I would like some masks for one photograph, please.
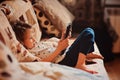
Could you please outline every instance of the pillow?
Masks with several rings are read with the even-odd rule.
[[[7,46],[5,46],[0,40],[0,80],[48,80],[48,78],[43,75],[33,75],[27,72],[26,72],[23,70],[22,69],[19,64],[15,57]]]
[[[4,45],[3,46],[3,42],[2,44],[0,40],[0,80],[8,80],[7,78],[9,78],[9,80],[10,80],[14,80],[18,78],[20,76],[16,76],[18,75],[22,74],[21,73],[19,65],[16,59],[11,53],[9,49]]]
[[[38,12],[43,11],[47,17],[56,28],[61,32],[64,30],[66,30],[66,26],[68,26],[68,24],[72,23],[73,19],[74,21],[74,16],[66,9],[68,8],[66,8],[57,0],[36,0],[36,2],[33,6],[38,8],[40,11]]]
[[[31,25],[33,29],[34,36],[37,42],[39,42],[41,38],[41,36],[42,34],[40,29],[39,26],[36,16],[34,12],[33,7],[30,1],[28,0],[5,0],[7,1],[3,1],[1,4],[2,11],[5,13],[9,21],[13,21],[11,22],[18,20],[22,21]]]
[[[34,6],[34,8],[38,21],[39,24],[43,33],[43,38],[44,36],[51,37],[60,37],[60,34],[61,36],[59,29],[58,31],[57,27],[55,27],[52,23],[47,17],[44,12],[45,11],[40,10],[40,8],[36,6]],[[46,35],[45,36],[45,34],[46,34]]]
[[[19,61],[33,61],[37,59],[38,59],[38,58],[34,56],[30,53],[29,54],[28,50],[23,47],[24,46],[20,44],[16,38],[16,37],[12,29],[12,28],[7,19],[3,12],[0,10],[0,41],[2,41],[5,45],[9,47],[12,52],[16,57],[18,60]]]

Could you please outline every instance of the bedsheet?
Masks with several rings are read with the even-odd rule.
[[[44,77],[49,79],[52,80],[104,80],[102,79],[101,78],[86,72],[79,69],[77,69],[66,66],[61,65],[48,62],[31,62],[29,63],[20,63],[21,68],[25,71],[34,75],[40,75],[44,76]]]

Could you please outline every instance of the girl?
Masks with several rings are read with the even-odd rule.
[[[50,43],[44,42],[39,43],[39,46],[37,42],[37,47],[36,45],[35,38],[34,40],[32,30],[30,25],[20,21],[16,21],[16,22],[12,24],[13,29],[15,32],[17,39],[32,53],[34,53],[34,51],[36,51],[35,54],[34,55],[38,54],[39,52],[39,58],[41,58],[41,61],[51,62],[55,62],[62,65],[65,65],[73,67],[80,69],[81,69],[88,72],[94,74],[98,72],[91,70],[87,68],[85,62],[87,57],[88,58],[98,58],[103,59],[103,57],[101,55],[93,54],[94,50],[94,32],[91,28],[87,28],[82,31],[72,45],[69,46],[68,42],[70,37],[70,35],[66,38],[64,39],[65,34],[63,33],[61,38],[59,41],[57,38],[56,42],[58,42],[58,44],[53,46],[53,45],[51,46],[52,41],[48,42]],[[66,49],[66,51],[61,56],[61,52]],[[40,48],[36,50],[35,50],[36,48]],[[44,46],[44,48],[42,47],[40,46]]]

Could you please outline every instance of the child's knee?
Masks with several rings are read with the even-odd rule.
[[[83,36],[89,39],[90,38],[94,38],[95,37],[94,30],[91,28],[85,28],[85,30],[83,32]]]

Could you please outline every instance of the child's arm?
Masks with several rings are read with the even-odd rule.
[[[52,62],[61,52],[61,51],[68,47],[69,43],[68,45],[68,38],[67,38],[63,40],[60,40],[56,49],[51,55],[43,60],[41,61]]]

